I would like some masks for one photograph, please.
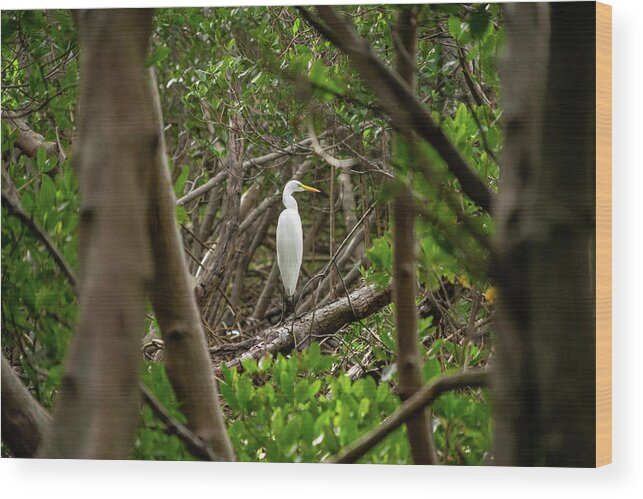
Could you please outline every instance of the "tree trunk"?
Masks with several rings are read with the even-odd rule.
[[[416,215],[410,191],[404,187],[396,196],[393,202],[394,237],[393,264],[394,281],[393,296],[395,315],[397,346],[397,360],[399,379],[398,391],[402,400],[410,398],[422,385],[422,365],[419,350],[419,341],[417,329],[416,283],[415,226]],[[396,66],[398,73],[414,93],[416,85],[415,69],[417,25],[416,18],[417,7],[402,7],[399,12],[393,35],[396,40]],[[414,464],[438,464],[432,436],[432,428],[430,420],[430,412],[422,411],[407,421],[407,432]]]
[[[231,124],[228,139],[228,155],[226,161],[228,174],[226,194],[223,208],[224,212],[221,221],[222,227],[218,237],[216,246],[213,252],[205,261],[205,268],[200,284],[203,289],[203,295],[199,301],[199,305],[202,315],[206,321],[210,322],[219,315],[219,305],[231,272],[227,268],[236,250],[237,237],[239,232],[239,214],[241,193],[243,137],[239,134],[243,131],[243,119],[239,114],[231,117]],[[210,324],[214,329],[216,324]]]
[[[39,457],[124,459],[128,455],[140,417],[140,394],[137,383],[140,340],[145,318],[147,284],[152,276],[147,220],[146,194],[153,155],[159,146],[148,83],[145,78],[145,63],[152,26],[153,10],[86,10],[78,13],[81,47],[81,73],[79,109],[79,140],[74,159],[78,171],[81,201],[79,243],[80,277],[80,308],[78,325],[66,363],[61,390],[54,412],[52,424],[39,451]]]
[[[82,50],[78,152],[74,156],[78,164],[81,198],[80,253],[80,320],[65,368],[62,387],[50,429],[38,454],[45,457],[122,459],[128,457],[140,416],[140,393],[137,379],[141,336],[144,324],[147,293],[150,293],[160,327],[164,335],[167,371],[191,430],[222,460],[233,460],[234,456],[225,428],[193,290],[189,284],[188,273],[174,212],[175,201],[166,161],[160,104],[154,78],[147,79],[145,62],[152,23],[152,10],[97,10],[78,13]]]
[[[416,282],[415,232],[414,228],[415,220],[414,207],[407,190],[403,189],[396,197],[393,204],[394,259],[393,263],[394,273],[393,301],[395,306],[395,316],[397,344],[397,360],[399,380],[398,390],[402,401],[410,398],[422,385],[422,369],[419,351],[419,341],[417,329]],[[436,456],[431,433],[431,424],[425,410],[407,421],[407,430],[414,464],[437,464]]]
[[[494,464],[526,466],[595,466],[595,297],[591,269],[595,263],[591,252],[595,226],[595,3],[589,3],[508,4],[504,10],[509,54],[502,74],[504,85],[506,143],[501,170],[501,185],[494,211],[497,222],[494,256],[495,273],[499,288],[498,323],[493,391],[495,415]]]

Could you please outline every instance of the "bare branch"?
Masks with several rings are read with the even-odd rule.
[[[315,133],[312,122],[309,122],[308,128],[310,137],[312,141],[313,151],[328,164],[340,169],[349,169],[358,164],[358,160],[354,158],[342,159],[335,158],[322,147]]]
[[[300,149],[310,145],[311,141],[309,138],[280,150],[269,153],[259,157],[244,161],[242,164],[242,171],[246,171],[254,166],[260,166],[287,155],[294,154]],[[228,171],[224,170],[219,172],[211,179],[202,185],[177,200],[177,205],[184,205],[202,195],[223,182],[228,176]]]

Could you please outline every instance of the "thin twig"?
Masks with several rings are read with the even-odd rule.
[[[38,105],[37,107],[33,108],[29,106],[18,111],[2,110],[3,118],[10,119],[22,118],[23,117],[38,111],[45,107],[49,102],[71,88],[76,86],[76,84],[70,84],[62,88],[52,95],[47,98]]]
[[[367,210],[358,221],[353,228],[334,252],[332,256],[327,264],[321,272],[315,275],[306,283],[302,289],[301,293],[303,294],[303,292],[310,283],[315,280],[322,278],[326,276],[334,261],[350,239],[360,226],[361,224],[375,207],[375,202]]]

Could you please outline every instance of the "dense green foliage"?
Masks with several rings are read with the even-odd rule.
[[[352,171],[357,219],[375,204],[375,222],[363,224],[366,262],[361,268],[362,278],[385,288],[392,274],[392,244],[387,205],[403,183],[410,187],[421,215],[417,224],[421,356],[425,382],[445,373],[485,364],[491,352],[489,320],[493,312],[487,265],[491,219],[459,191],[459,185],[431,146],[395,138],[389,120],[350,62],[288,6],[158,10],[148,64],[156,68],[163,109],[168,158],[178,198],[218,174],[227,154],[230,116],[244,116],[245,160],[283,149],[308,137],[309,127],[325,136],[335,157],[360,157],[360,165]],[[243,461],[320,462],[376,427],[401,404],[396,392],[395,339],[392,305],[363,320],[346,326],[334,337],[311,345],[301,352],[287,352],[244,363],[242,373],[222,367],[221,393],[229,430],[238,458]],[[2,11],[2,168],[18,191],[22,207],[52,238],[69,264],[77,270],[78,189],[72,163],[79,71],[79,46],[69,11]],[[422,6],[418,13],[417,94],[468,163],[493,191],[497,188],[498,172],[496,158],[502,146],[496,63],[504,32],[497,4]],[[75,291],[30,229],[2,207],[2,349],[37,399],[48,409],[54,402],[77,311]],[[433,429],[441,463],[481,464],[491,445],[491,420],[484,391],[469,390],[446,394],[433,405]],[[310,227],[319,213],[326,217],[302,269],[306,280],[318,272],[349,232],[338,202],[331,210],[327,197],[300,199],[304,227]],[[237,314],[209,336],[210,346],[233,341],[241,328],[258,326],[248,321],[272,265],[275,247],[259,243],[243,277],[243,298],[234,303]],[[251,170],[244,179],[243,192],[259,183],[262,199],[280,188],[305,157],[313,162],[304,179],[328,193],[340,189],[328,166],[306,148],[296,154]],[[384,62],[394,63],[395,40],[391,32],[400,6],[366,6],[342,7]],[[192,459],[181,443],[144,406],[133,459]],[[161,363],[146,358],[142,363],[142,379],[177,420],[183,419]],[[410,463],[410,449],[403,426],[368,453],[360,462]],[[20,130],[9,122],[7,113],[15,113],[58,151],[49,155],[44,144],[31,156],[15,145]],[[197,233],[210,206],[206,198],[177,208],[178,222]],[[187,249],[203,251],[187,232],[183,232]],[[215,205],[215,219],[221,218],[221,205]],[[274,223],[265,239],[274,238]],[[156,328],[151,318],[145,333]],[[225,185],[214,191],[223,197]],[[278,292],[271,302],[279,307]]]

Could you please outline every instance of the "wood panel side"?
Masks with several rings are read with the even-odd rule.
[[[611,225],[612,213],[612,17],[612,6],[596,2],[596,9],[596,466],[612,463],[612,287],[612,229]]]

